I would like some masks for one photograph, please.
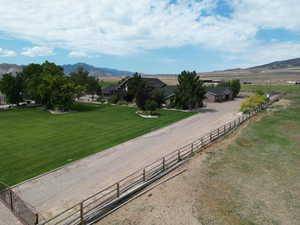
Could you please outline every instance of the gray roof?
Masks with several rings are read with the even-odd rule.
[[[157,78],[150,78],[142,77],[141,80],[143,80],[149,87],[154,88],[162,88],[166,86],[166,84],[159,79]],[[132,77],[129,78],[125,80],[121,83],[120,82],[120,86],[122,86],[128,82]]]
[[[216,87],[207,87],[207,92],[209,92],[214,95],[222,95],[230,93],[232,93],[231,89],[227,87],[222,87],[218,86]]]
[[[144,78],[140,78],[144,81],[145,81],[148,86],[152,88],[162,88],[166,86],[166,84],[159,79],[157,78],[148,78],[142,77]]]

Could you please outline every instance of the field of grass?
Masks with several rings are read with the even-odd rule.
[[[195,114],[172,111],[160,110],[161,117],[157,119],[145,119],[138,117],[135,113],[136,109],[122,106],[79,104],[74,107],[75,112],[69,114],[59,115],[52,115],[46,111],[39,109],[18,109],[0,112],[0,157],[1,161],[0,166],[0,180],[10,185],[18,183],[25,180],[61,166],[65,164],[103,150],[165,126]]]
[[[274,85],[270,86],[262,85],[245,85],[243,86],[242,87],[242,91],[265,91],[263,92],[277,91],[291,93],[299,93],[300,95],[300,85],[296,86],[297,85]]]
[[[300,95],[287,95],[288,100],[284,100],[285,104],[274,106],[259,121],[253,122],[246,128],[241,133],[228,147],[210,156],[207,161],[207,179],[202,181],[205,185],[201,194],[197,208],[200,216],[199,221],[204,225],[293,225],[300,224]],[[296,92],[296,87],[280,89],[287,91]],[[286,105],[291,101],[289,106]]]
[[[106,81],[102,81],[100,82],[101,88],[105,88],[109,86],[116,85],[118,85],[118,82],[112,82]]]

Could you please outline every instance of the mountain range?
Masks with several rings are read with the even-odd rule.
[[[98,77],[119,76],[128,76],[133,74],[132,72],[126,71],[116,70],[118,69],[104,68],[97,67],[84,63],[75,63],[77,64],[72,64],[62,65],[66,74],[68,74],[75,71],[80,67],[81,67],[90,73],[90,75]],[[300,67],[300,58],[296,58],[294,59],[286,60],[273,62],[271,63],[253,67],[245,69],[236,69],[226,70],[226,72],[228,72],[233,71],[231,72],[240,71],[262,71],[266,70],[270,71],[274,70],[291,68],[296,67]],[[5,73],[12,73],[14,74],[18,72],[22,71],[25,66],[23,65],[10,64],[2,63],[4,64],[0,64],[0,76]],[[218,71],[221,72],[223,71]]]
[[[81,67],[82,68],[87,71],[88,71],[91,76],[101,77],[112,76],[128,76],[134,73],[130,72],[107,68],[99,68],[88,64],[82,63],[75,63],[77,64],[73,64],[61,65],[64,69],[65,74],[69,74],[69,73],[77,71],[77,69]],[[17,72],[21,72],[25,66],[23,65],[10,64],[2,63],[4,64],[0,64],[0,76],[6,73],[11,73],[16,74]]]

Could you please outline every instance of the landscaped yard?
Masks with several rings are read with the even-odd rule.
[[[10,185],[15,184],[73,161],[103,150],[167,125],[193,115],[193,113],[187,113],[163,110],[159,111],[161,115],[159,119],[144,119],[139,117],[135,114],[136,108],[131,108],[123,106],[97,105],[85,104],[79,104],[74,107],[75,112],[69,114],[59,115],[53,115],[45,111],[38,109],[17,109],[9,111],[0,112],[0,157],[1,161],[0,166],[0,180]]]

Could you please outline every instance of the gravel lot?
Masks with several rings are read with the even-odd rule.
[[[49,218],[84,199],[90,195],[115,182],[134,171],[146,165],[181,146],[189,143],[210,131],[237,117],[241,99],[224,103],[210,103],[198,114],[169,126],[137,138],[107,150],[70,164],[58,170],[16,186],[14,189],[23,199],[36,208],[39,213],[45,218]]]

